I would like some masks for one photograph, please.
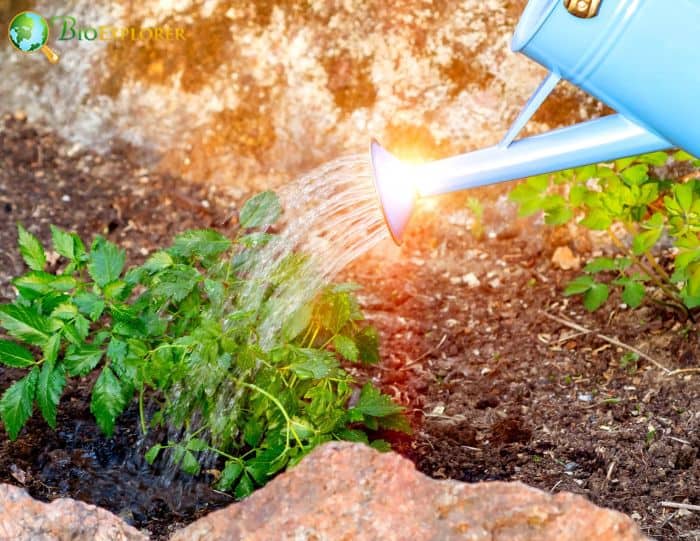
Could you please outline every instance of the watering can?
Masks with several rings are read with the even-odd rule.
[[[400,243],[417,197],[436,195],[635,155],[678,147],[700,157],[700,47],[696,38],[700,27],[700,0],[528,0],[510,45],[513,51],[523,53],[548,69],[548,74],[499,144],[493,147],[445,159],[418,165],[404,164],[373,140],[370,149],[375,184],[387,224],[395,242]],[[617,114],[515,141],[517,135],[561,79],[568,80],[616,110]]]

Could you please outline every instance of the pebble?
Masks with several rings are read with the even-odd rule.
[[[480,286],[480,281],[474,273],[471,273],[464,275],[461,279],[462,282],[468,286],[468,287],[473,288]]]
[[[594,399],[593,398],[592,394],[588,393],[582,393],[578,395],[578,400],[581,401],[586,402],[590,402]]]

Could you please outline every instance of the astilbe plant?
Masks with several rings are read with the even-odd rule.
[[[161,425],[182,437],[153,445],[145,455],[150,463],[166,451],[185,473],[199,474],[201,456],[218,454],[223,462],[217,487],[241,498],[323,442],[339,439],[370,443],[367,430],[410,430],[402,408],[368,382],[359,389],[342,363],[378,363],[378,333],[364,321],[350,285],[328,285],[310,302],[303,305],[282,326],[273,343],[263,347],[256,332],[274,292],[301,271],[305,255],[292,252],[269,271],[266,283],[249,284],[250,267],[274,236],[266,232],[281,212],[276,194],[267,191],[249,200],[240,212],[240,231],[234,241],[212,230],[191,230],[178,235],[170,247],[152,254],[144,264],[125,270],[125,252],[98,235],[88,250],[77,235],[52,226],[52,248],[61,258],[58,272],[47,272],[46,252],[37,238],[19,225],[19,250],[30,271],[12,280],[18,294],[14,301],[0,306],[0,325],[9,339],[0,339],[0,363],[28,372],[5,391],[0,400],[0,414],[8,436],[15,440],[36,406],[50,427],[56,428],[57,410],[68,378],[82,378],[97,372],[91,395],[91,410],[102,432],[111,437],[120,414],[135,400],[138,404],[143,434]],[[389,448],[384,440],[370,442],[379,449]],[[245,292],[258,291],[253,304]],[[145,399],[156,406],[146,412]]]
[[[616,257],[596,257],[583,269],[585,273],[568,284],[564,294],[582,296],[584,305],[590,312],[602,307],[608,299],[611,287],[620,289],[623,301],[632,309],[641,305],[645,298],[663,304],[692,317],[692,310],[700,306],[700,176],[696,178],[691,174],[681,182],[654,178],[653,167],[666,165],[671,160],[690,163],[695,167],[700,166],[700,161],[680,150],[672,156],[663,152],[622,159],[609,164],[593,165],[530,178],[511,191],[510,198],[519,204],[521,216],[543,211],[547,225],[560,225],[572,222],[591,230],[607,232],[617,252]],[[666,237],[672,243],[673,271],[668,271],[659,259],[658,245]],[[659,295],[648,295],[652,287]]]

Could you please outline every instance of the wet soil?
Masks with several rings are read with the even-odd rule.
[[[604,342],[599,333],[641,350],[673,371],[700,367],[700,341],[695,324],[657,308],[625,309],[617,298],[597,314],[588,314],[577,300],[564,300],[561,287],[577,273],[558,269],[550,260],[556,246],[567,245],[585,259],[596,246],[565,231],[550,232],[533,221],[516,221],[498,196],[502,189],[482,192],[487,209],[482,240],[472,235],[463,198],[453,197],[438,201],[440,212],[423,206],[414,220],[406,244],[400,249],[386,242],[350,267],[342,277],[364,285],[361,300],[366,313],[382,334],[382,365],[357,376],[373,378],[407,407],[415,427],[413,437],[392,437],[395,447],[429,476],[467,481],[518,480],[548,491],[569,491],[582,494],[598,504],[630,514],[648,535],[661,540],[700,539],[700,515],[661,506],[662,500],[700,504],[700,374],[688,371],[671,376],[648,361],[620,365],[626,349]],[[0,126],[0,301],[13,297],[9,279],[23,269],[15,248],[15,223],[19,221],[46,241],[50,222],[80,232],[86,239],[98,232],[125,246],[132,263],[189,227],[230,228],[241,193],[232,188],[194,185],[138,168],[122,153],[102,157],[67,144],[15,117],[5,117]],[[133,408],[122,417],[114,439],[102,438],[88,410],[91,379],[71,382],[59,411],[56,433],[35,417],[14,443],[0,430],[0,481],[25,486],[33,496],[46,500],[67,496],[102,505],[157,538],[165,538],[176,527],[231,501],[208,488],[208,479],[162,479],[142,461]],[[0,367],[0,391],[6,388],[18,373]],[[591,332],[576,331],[560,321],[573,321]]]

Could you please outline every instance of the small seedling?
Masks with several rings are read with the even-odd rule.
[[[627,352],[621,357],[620,362],[620,367],[628,372],[633,373],[638,370],[638,364],[640,357],[637,353],[633,352]]]

